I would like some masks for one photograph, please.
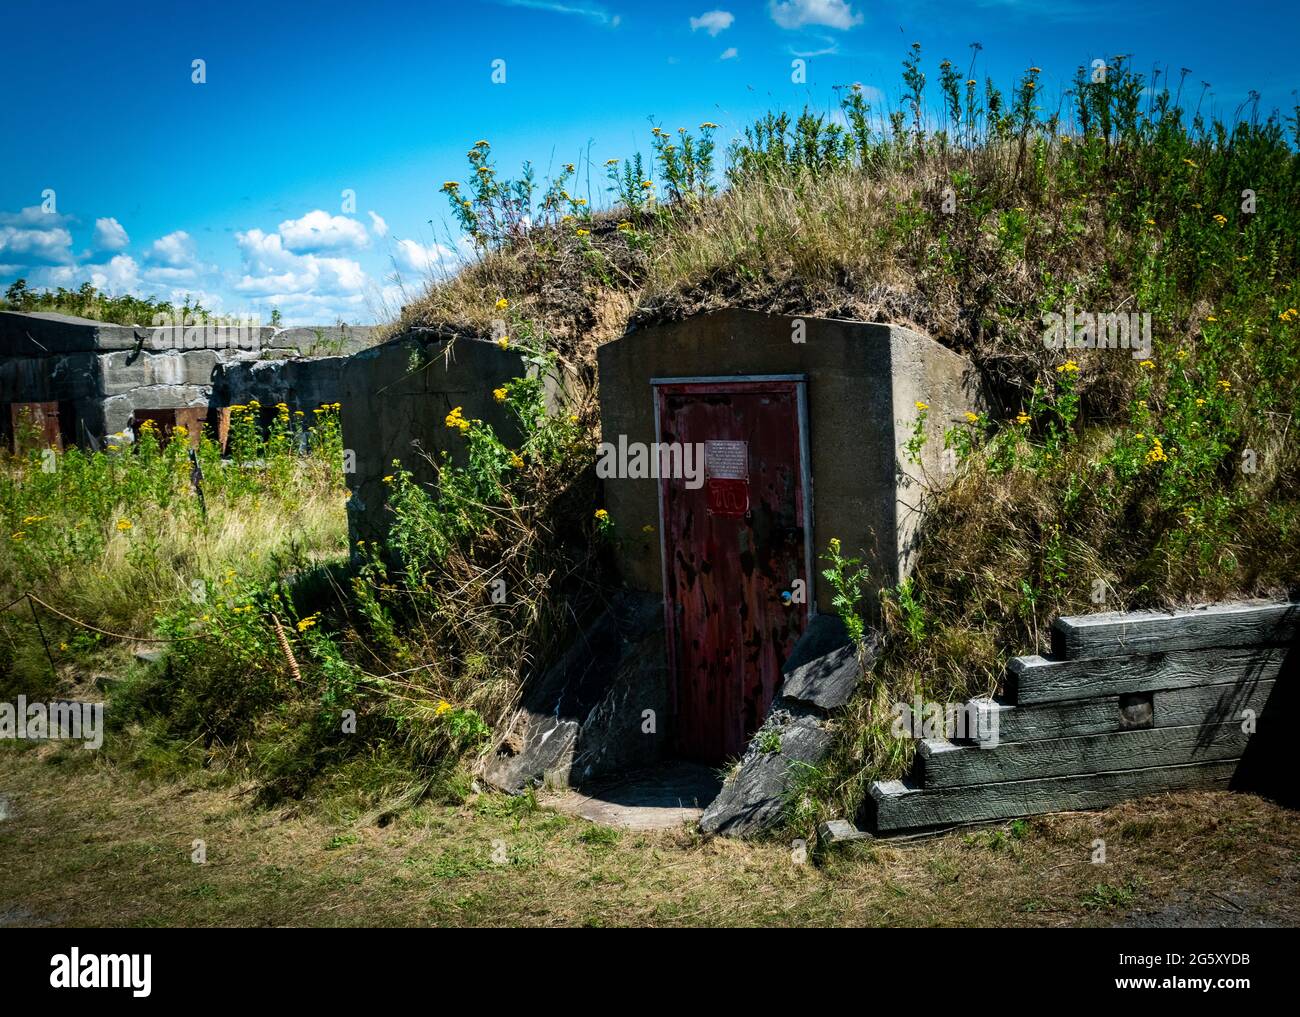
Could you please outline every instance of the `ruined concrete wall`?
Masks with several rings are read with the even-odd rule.
[[[465,438],[445,425],[445,416],[458,405],[466,418],[484,420],[507,444],[519,441],[518,429],[508,410],[493,399],[492,390],[527,373],[527,366],[517,349],[503,350],[491,342],[464,337],[451,339],[428,330],[414,330],[345,360],[341,373],[340,413],[344,447],[355,454],[355,471],[346,477],[351,493],[348,505],[351,542],[384,540],[390,520],[384,504],[388,489],[381,479],[393,471],[392,461],[399,460],[423,484],[433,484],[442,453],[448,452],[454,461],[464,462]]]
[[[305,410],[323,405],[342,401],[342,375],[346,357],[324,357],[312,359],[286,360],[267,360],[226,364],[217,371],[211,402],[217,406],[245,404],[255,399],[266,407],[282,402],[292,407]]]
[[[862,554],[871,570],[872,585],[896,583],[910,565],[910,543],[918,521],[919,469],[907,463],[903,450],[916,419],[915,401],[929,404],[924,466],[932,482],[941,479],[943,434],[978,400],[974,373],[967,360],[919,334],[894,326],[813,318],[797,319],[741,310],[728,310],[634,332],[599,349],[602,440],[652,443],[656,438],[651,378],[673,378],[791,374],[806,376],[812,485],[814,555],[821,553],[831,537],[839,537],[847,555]],[[657,480],[606,480],[605,501],[618,533],[620,565],[625,578],[634,588],[661,593]],[[825,610],[833,594],[815,567],[817,602]]]
[[[342,355],[368,346],[374,330],[368,327],[332,326],[325,328],[278,329],[256,326],[141,327],[112,325],[67,315],[0,312],[0,403],[55,402],[74,404],[77,433],[64,436],[69,440],[97,442],[128,427],[136,411],[208,409],[256,399],[268,406],[282,401],[301,408],[340,401],[343,356],[321,357],[314,355],[326,349]]]

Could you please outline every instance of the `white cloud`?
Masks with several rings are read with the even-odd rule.
[[[620,15],[612,15],[604,8],[598,4],[569,0],[563,3],[556,0],[498,0],[502,5],[582,17],[609,28],[617,28],[621,21]]]
[[[384,218],[373,211],[369,211],[368,213],[372,221],[372,230],[376,236],[383,237],[387,235],[388,230],[388,226]]]
[[[98,290],[116,295],[137,292],[140,284],[139,267],[135,260],[128,255],[120,254],[115,256],[107,264],[84,266],[83,271],[88,272],[90,280]]]
[[[182,283],[197,281],[198,277],[198,272],[196,268],[188,267],[183,268],[173,267],[149,267],[144,270],[142,277],[146,282],[159,285],[173,286]]]
[[[796,29],[811,25],[819,25],[842,30],[849,29],[863,22],[863,15],[853,11],[850,3],[845,0],[769,0],[770,13],[777,25],[785,29]]]
[[[353,248],[363,248],[369,245],[369,237],[363,224],[356,220],[340,215],[332,215],[320,209],[309,212],[297,220],[287,220],[279,224],[279,233],[287,250],[302,254]]]
[[[67,265],[75,262],[71,251],[72,237],[67,225],[72,219],[59,214],[43,212],[39,206],[31,206],[14,213],[0,213],[0,261],[21,265]]]
[[[102,251],[121,251],[129,245],[129,236],[117,219],[112,217],[96,219],[93,244],[96,249]]]
[[[195,260],[192,238],[185,230],[177,230],[154,241],[147,253],[147,257],[154,263],[174,268],[189,268]]]
[[[237,291],[278,305],[308,308],[312,297],[332,300],[332,306],[360,301],[369,279],[357,260],[300,253],[287,250],[279,233],[266,233],[256,228],[235,234],[244,264],[244,273],[234,286]]]
[[[706,30],[710,36],[715,36],[732,25],[735,19],[733,14],[727,11],[713,10],[704,13],[698,17],[691,17],[689,21],[692,32],[702,29]]]
[[[735,47],[728,47],[720,56],[719,60],[728,60],[738,58],[738,49]]]
[[[404,239],[397,242],[394,253],[394,261],[399,271],[403,269],[413,272],[422,277],[442,278],[455,272],[463,262],[465,253],[435,242],[427,246],[415,240]]]

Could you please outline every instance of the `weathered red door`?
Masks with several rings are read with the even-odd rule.
[[[765,716],[779,682],[783,663],[807,623],[811,598],[803,382],[784,378],[737,382],[712,379],[656,382],[657,429],[660,446],[692,447],[699,457],[695,477],[659,475],[669,662],[674,677],[674,728],[678,752],[684,757],[712,764],[739,755]],[[694,462],[689,452],[680,461]]]
[[[26,440],[34,441],[38,448],[54,447],[61,450],[63,446],[60,417],[60,406],[58,402],[34,402],[32,403],[15,403],[11,405],[10,433],[14,436],[14,447],[16,451],[20,442]]]

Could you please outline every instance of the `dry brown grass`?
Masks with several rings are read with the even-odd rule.
[[[1011,926],[1105,925],[1125,921],[1130,910],[1172,907],[1189,924],[1248,922],[1289,925],[1300,923],[1300,815],[1249,795],[1206,793],[1169,794],[1095,813],[1064,814],[911,842],[879,842],[834,853],[815,864],[796,865],[787,844],[702,840],[692,833],[617,833],[494,796],[481,796],[458,808],[422,803],[378,827],[342,800],[314,813],[298,805],[270,812],[251,807],[244,788],[221,788],[202,781],[148,785],[107,765],[56,749],[0,753],[0,792],[10,803],[0,831],[0,924],[109,926],[424,925],[694,925]],[[1096,838],[1107,840],[1107,864],[1090,863]],[[195,839],[206,844],[207,864],[190,861]],[[509,864],[491,862],[498,845],[504,845]]]

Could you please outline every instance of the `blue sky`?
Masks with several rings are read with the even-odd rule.
[[[649,128],[719,123],[721,148],[749,119],[769,108],[833,107],[835,85],[856,82],[896,99],[901,58],[913,40],[921,43],[930,80],[944,56],[965,68],[975,40],[982,44],[976,76],[991,75],[1005,89],[1026,66],[1040,66],[1046,99],[1055,102],[1080,64],[1126,52],[1138,69],[1190,67],[1189,85],[1211,81],[1216,110],[1230,114],[1252,88],[1262,93],[1262,110],[1291,110],[1300,81],[1300,8],[1293,4],[1154,0],[1142,4],[1079,0],[968,0],[964,3],[842,0],[659,0],[474,0],[458,3],[196,0],[180,5],[7,0],[5,53],[0,78],[9,111],[0,146],[0,287],[21,276],[32,285],[78,285],[87,279],[112,292],[198,298],[217,311],[268,314],[277,306],[288,323],[369,322],[386,315],[465,252],[446,220],[442,181],[466,178],[465,150],[486,138],[507,175],[529,158],[540,174],[591,151],[591,203],[604,201],[603,160],[649,150]],[[791,83],[791,59],[807,60],[807,83]],[[492,83],[493,60],[505,60],[505,83]],[[192,82],[195,59],[206,61],[206,83]],[[355,209],[344,208],[343,190],[355,192]]]

